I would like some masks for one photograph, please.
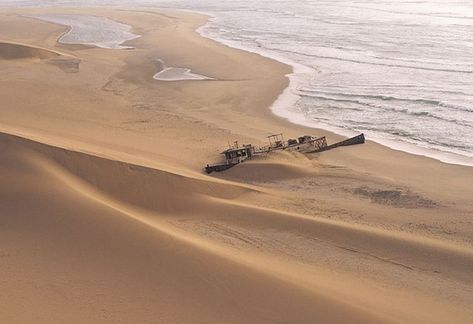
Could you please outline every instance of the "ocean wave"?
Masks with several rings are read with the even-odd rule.
[[[315,54],[303,53],[304,55],[320,59],[327,59],[346,62],[361,64],[377,66],[382,66],[387,67],[409,69],[420,70],[436,72],[457,73],[464,74],[473,74],[473,70],[465,70],[455,69],[439,68],[420,66],[409,65],[395,64],[384,63],[371,61],[367,61],[352,59],[333,56],[319,55]],[[290,51],[285,49],[284,52],[291,52],[295,54],[301,55],[302,54],[294,51]]]
[[[448,116],[448,111],[443,115],[437,113],[432,111],[423,110],[417,111],[412,109],[392,107],[384,105],[367,102],[361,100],[329,97],[318,95],[309,95],[305,94],[301,96],[317,100],[329,101],[343,104],[348,103],[358,105],[364,107],[374,108],[376,110],[371,113],[376,113],[393,114],[393,117],[401,114],[413,116],[417,117],[430,118],[444,122],[466,127],[473,128],[473,121],[469,122],[463,119],[453,118]],[[359,95],[356,97],[360,97],[385,101],[391,101],[395,100],[400,101],[407,101],[426,104],[426,103],[440,106],[440,102],[434,100],[418,99],[412,100],[402,99],[385,96],[375,96]],[[345,105],[338,106],[331,106],[327,108],[333,108],[345,111],[354,111],[367,113],[366,109],[352,107]],[[354,123],[359,123],[359,121],[354,121]],[[443,106],[449,106],[444,104]]]
[[[446,103],[440,100],[419,98],[404,98],[385,95],[378,95],[358,94],[342,92],[333,92],[321,91],[308,89],[300,90],[300,94],[304,96],[310,96],[315,98],[317,97],[324,98],[328,100],[337,100],[363,104],[364,103],[357,100],[352,100],[344,98],[338,99],[340,98],[326,97],[320,96],[320,94],[324,95],[344,97],[357,98],[376,100],[385,101],[394,101],[425,104],[432,106],[437,106],[455,110],[458,110],[469,113],[473,113],[473,108],[470,108],[454,104]]]

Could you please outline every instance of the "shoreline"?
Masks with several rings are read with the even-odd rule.
[[[359,133],[352,131],[341,131],[328,126],[324,127],[318,124],[305,118],[303,114],[287,108],[299,100],[300,96],[292,92],[297,87],[297,83],[293,80],[295,75],[301,73],[309,73],[312,69],[277,55],[273,55],[269,52],[264,50],[257,50],[238,42],[215,37],[205,32],[205,28],[212,23],[212,19],[221,19],[216,16],[209,13],[196,10],[184,9],[174,9],[168,8],[164,9],[146,8],[142,9],[171,11],[185,13],[202,16],[204,22],[195,27],[194,32],[199,36],[217,43],[228,48],[239,50],[257,55],[267,59],[272,60],[289,67],[293,70],[285,75],[288,81],[287,85],[268,108],[272,116],[283,119],[291,125],[305,127],[335,140],[356,135]],[[414,144],[386,139],[373,139],[367,136],[367,143],[373,143],[402,154],[410,155],[433,160],[441,163],[466,167],[473,167],[473,162],[468,157],[460,156],[456,156],[452,153],[444,152],[432,153],[433,149],[422,148]],[[60,40],[64,35],[71,31],[72,26],[52,22],[33,16],[24,16],[27,18],[34,19],[64,27],[66,28],[61,34],[56,41],[58,45],[67,47],[69,46],[89,47],[103,48],[97,45],[71,44],[62,43]],[[82,11],[89,9],[101,11],[104,7],[54,7],[54,11],[61,11],[61,9],[71,9],[80,16]],[[126,44],[140,38],[142,36],[135,33],[136,37],[121,42],[120,44],[127,47],[123,49],[113,49],[119,51],[134,47]],[[140,10],[122,6],[112,7],[112,10],[120,10],[140,13]],[[116,20],[109,17],[112,21],[130,26],[130,32],[133,32],[133,27],[120,20]],[[160,81],[153,77],[156,73],[150,73],[150,79]],[[34,7],[33,10],[42,9]],[[13,9],[11,6],[6,8]]]
[[[196,32],[203,37],[213,40],[228,47],[251,52],[287,65],[292,68],[292,72],[286,75],[289,81],[288,85],[269,108],[276,116],[281,117],[296,125],[312,128],[317,131],[321,130],[344,137],[350,137],[358,134],[361,132],[338,128],[333,126],[325,125],[317,121],[308,119],[302,112],[296,110],[295,104],[302,97],[294,92],[303,81],[297,80],[297,74],[314,73],[313,69],[273,53],[269,50],[265,49],[261,50],[246,45],[241,42],[225,39],[204,31],[213,23],[222,18],[210,13],[196,10],[186,9],[174,9],[186,12],[201,14],[208,17],[207,23],[197,28]],[[364,133],[368,140],[394,150],[414,155],[433,159],[443,163],[471,167],[473,167],[473,156],[468,156],[450,152],[420,146],[401,139],[391,139]]]
[[[219,158],[230,140],[262,146],[267,135],[282,131],[288,139],[305,134],[326,135],[331,143],[341,136],[292,123],[268,110],[289,85],[290,66],[255,53],[233,48],[201,36],[196,30],[206,22],[205,16],[170,10],[140,10],[44,8],[0,13],[0,25],[5,41],[23,43],[29,48],[12,51],[11,60],[0,60],[0,96],[3,107],[0,140],[0,226],[5,272],[0,278],[0,306],[6,320],[56,322],[157,322],[201,323],[348,322],[356,320],[365,323],[454,321],[467,324],[472,316],[473,213],[473,169],[402,152],[372,142],[316,154],[282,151],[250,160],[222,173],[205,174],[203,167]],[[141,37],[127,42],[134,50],[113,50],[83,46],[65,46],[56,42],[64,27],[18,16],[22,12],[87,14],[102,16],[131,26]],[[188,67],[193,72],[215,78],[211,81],[156,82],[153,78],[157,57],[173,67]],[[81,62],[74,73],[68,73],[45,60],[38,60],[37,46],[71,55]]]
[[[190,9],[170,8],[143,7],[140,9],[159,10],[167,10],[200,15],[206,17],[206,22],[196,28],[197,34],[203,37],[214,41],[228,47],[253,53],[276,61],[291,67],[293,71],[286,75],[289,81],[288,85],[269,108],[273,114],[288,121],[292,124],[309,128],[315,131],[322,131],[336,138],[345,137],[350,137],[360,133],[355,131],[339,128],[308,119],[302,112],[296,111],[294,105],[301,97],[293,92],[302,81],[296,80],[297,74],[312,73],[313,69],[273,53],[269,50],[259,50],[239,42],[218,37],[205,32],[205,29],[216,20],[223,19],[216,15],[208,12]],[[432,159],[444,163],[469,167],[473,167],[473,157],[468,156],[421,146],[401,139],[387,138],[380,136],[365,133],[368,143],[370,141],[396,151]],[[67,8],[81,10],[89,8],[101,10],[106,8],[102,6],[92,7],[87,6],[71,7],[53,6],[54,9]],[[110,7],[113,10],[130,10],[134,11],[141,10],[119,5],[114,5]],[[39,9],[42,7],[28,6],[19,8]],[[68,29],[61,37],[68,33],[72,27],[68,25]],[[18,7],[6,6],[5,9],[13,9]],[[131,39],[120,43],[124,44],[135,39]],[[72,44],[62,44],[65,46]],[[89,45],[94,46],[101,47],[96,45]]]

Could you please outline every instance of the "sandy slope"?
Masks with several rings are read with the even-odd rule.
[[[442,274],[439,284],[466,290],[470,279],[473,260],[471,250],[436,240],[430,240],[310,217],[263,208],[242,202],[235,205],[234,200],[245,201],[245,195],[257,196],[259,201],[278,200],[277,194],[264,194],[254,189],[228,183],[217,183],[174,175],[169,173],[50,147],[2,134],[1,141],[1,170],[2,259],[6,260],[1,282],[8,295],[2,294],[2,313],[7,320],[31,320],[38,317],[45,321],[59,321],[73,318],[78,321],[97,320],[208,322],[275,322],[280,321],[311,322],[316,318],[322,321],[370,321],[377,322],[403,319],[446,320],[450,318],[465,319],[468,313],[454,302],[442,303],[442,312],[449,310],[448,317],[418,312],[441,304],[435,298],[403,286],[387,302],[376,298],[376,293],[390,293],[389,289],[368,279],[362,286],[351,273],[330,273],[323,262],[294,262],[294,256],[284,251],[257,251],[267,244],[271,246],[281,233],[288,237],[282,243],[290,248],[301,245],[305,249],[321,249],[313,239],[329,246],[322,249],[328,256],[334,247],[370,256],[368,263],[386,263],[393,268],[400,268],[409,282],[426,281],[430,283]],[[232,244],[201,237],[188,227],[210,223],[226,230]],[[404,312],[413,297],[419,307],[409,314]],[[256,238],[267,231],[274,233],[271,238]],[[245,238],[237,230],[255,232]],[[295,243],[293,237],[304,237],[303,241]]]
[[[286,152],[246,163],[223,174],[208,177],[200,170],[231,140],[257,143],[270,132],[283,130],[289,135],[321,132],[293,125],[271,115],[267,107],[287,84],[288,67],[253,54],[233,50],[197,36],[192,30],[205,20],[200,16],[166,11],[85,10],[55,8],[50,11],[103,15],[131,24],[142,37],[131,42],[136,50],[120,51],[56,44],[65,28],[4,12],[0,16],[3,44],[17,44],[0,46],[3,56],[43,58],[42,50],[61,55],[60,59],[0,60],[0,96],[2,103],[0,146],[0,318],[2,322],[37,322],[282,323],[347,322],[471,322],[473,297],[473,207],[472,168],[449,165],[387,149],[373,143],[308,157]],[[158,57],[171,66],[190,67],[194,72],[214,77],[216,81],[163,83],[152,79]],[[46,9],[30,9],[29,14]],[[329,141],[338,138],[329,133]]]
[[[114,190],[117,181],[125,180],[132,196],[137,188],[132,181],[145,175],[150,178],[153,194],[140,199],[142,204],[155,205],[154,196],[158,201],[165,181],[170,186],[183,184],[175,176],[157,171],[142,169],[112,161],[99,160],[85,155],[50,148],[38,147],[27,142],[27,149],[22,141],[2,136],[2,152],[8,151],[9,158],[2,158],[2,190],[2,209],[2,259],[5,260],[2,277],[1,313],[3,321],[68,321],[73,318],[76,322],[110,320],[168,322],[242,322],[292,320],[308,322],[315,317],[336,320],[352,319],[366,320],[376,317],[336,301],[323,293],[311,293],[286,282],[264,274],[234,259],[216,246],[207,246],[175,231],[158,211],[139,212],[138,206],[131,207],[101,193],[70,173],[70,169],[78,173],[94,174],[98,164],[113,172],[114,177],[103,174],[94,180]],[[189,202],[196,203],[194,198],[172,194],[167,197],[167,212],[179,210],[188,214],[193,207],[182,208]],[[196,183],[192,194],[207,190],[205,183]],[[346,311],[339,313],[336,306],[341,304]],[[227,194],[236,195],[242,190],[236,189]]]
[[[12,60],[19,59],[46,59],[55,58],[61,55],[56,52],[50,50],[44,49],[37,47],[20,44],[5,42],[0,42],[0,59]]]

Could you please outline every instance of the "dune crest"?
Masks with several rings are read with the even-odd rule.
[[[315,154],[280,152],[255,158],[220,174],[205,174],[202,167],[222,158],[221,152],[231,140],[262,146],[267,135],[281,131],[291,139],[303,134],[327,135],[330,142],[338,139],[337,135],[295,125],[274,116],[268,108],[288,84],[289,67],[261,56],[223,46],[194,32],[207,18],[187,12],[97,8],[30,8],[1,15],[0,28],[4,34],[4,40],[0,94],[2,101],[0,137],[0,315],[5,323],[118,323],[373,323],[396,322],[421,323],[471,323],[473,261],[471,216],[473,209],[472,169],[448,165],[380,147],[368,141],[365,145]],[[137,49],[124,51],[57,44],[65,27],[24,16],[65,13],[103,16],[129,25],[142,36],[130,42]],[[152,78],[158,56],[173,66],[184,66],[217,79],[211,82],[157,82]]]
[[[79,72],[80,59],[70,55],[55,51],[35,46],[9,42],[0,42],[0,60],[9,61],[18,61],[22,62],[29,61],[43,61],[48,63],[57,67],[66,73],[75,73]]]
[[[42,59],[40,60],[48,59],[57,58],[62,56],[62,54],[54,51],[34,46],[23,44],[14,43],[6,42],[0,42],[0,59],[8,60],[31,59]]]
[[[135,262],[155,269],[155,275],[147,274],[143,277],[120,277],[121,282],[138,290],[127,293],[123,298],[135,298],[141,286],[154,286],[166,275],[166,285],[174,285],[190,274],[198,275],[179,293],[168,287],[165,296],[197,293],[207,296],[210,309],[216,309],[220,298],[229,298],[218,289],[209,295],[208,284],[221,276],[222,284],[232,286],[233,296],[243,304],[257,301],[246,299],[247,294],[261,294],[275,290],[279,292],[270,298],[258,296],[259,306],[246,315],[253,319],[263,316],[274,320],[284,318],[310,323],[312,318],[335,321],[388,322],[395,318],[431,320],[435,317],[410,313],[402,315],[396,312],[407,307],[404,298],[392,296],[389,304],[372,297],[377,291],[385,289],[368,280],[361,286],[352,274],[334,273],[325,265],[294,263],[281,250],[276,254],[260,252],[252,247],[254,243],[263,246],[277,240],[280,234],[311,238],[303,245],[305,249],[322,248],[309,242],[314,239],[349,254],[355,253],[372,258],[377,262],[404,272],[418,272],[422,281],[438,272],[455,282],[465,283],[470,279],[473,257],[470,251],[457,246],[366,227],[346,225],[341,222],[319,219],[239,202],[248,197],[259,197],[269,202],[280,199],[277,195],[257,191],[228,182],[192,178],[159,170],[102,158],[58,148],[5,134],[0,134],[0,175],[3,181],[0,213],[7,229],[14,230],[5,239],[6,252],[15,250],[15,244],[25,239],[19,233],[26,233],[44,242],[38,247],[43,255],[48,255],[47,246],[52,244],[69,258],[77,258],[85,252],[94,259],[80,261],[79,268],[99,266],[112,278],[120,274],[107,269],[110,265],[99,257],[90,255],[90,242],[100,242],[99,255],[111,253],[108,249],[124,249],[139,256],[141,247],[137,251],[135,245],[148,244],[146,254],[153,253],[152,259],[134,256]],[[198,312],[188,305],[181,313],[181,322],[189,322],[194,315],[213,321],[241,322],[228,300],[225,309],[216,317],[205,311]],[[37,281],[56,281],[48,277],[53,265],[47,262],[31,265],[47,271],[34,274]],[[419,307],[437,306],[437,301],[416,291],[411,291],[412,296],[416,296]],[[27,213],[8,214],[8,210],[19,210],[23,202],[37,206],[37,219]],[[127,256],[117,253],[108,257],[122,264],[125,271],[143,272],[128,263]],[[66,281],[78,276],[83,280],[96,280],[96,274],[80,274],[71,269],[62,275]],[[175,272],[176,268],[199,255],[207,261],[194,263],[190,268]],[[91,232],[90,226],[119,229],[122,233],[115,238],[116,232]],[[23,283],[22,294],[32,296],[27,302],[42,304],[28,291],[32,288]],[[125,236],[135,242],[126,248],[115,241]],[[8,282],[24,281],[22,273],[7,275]],[[116,301],[108,295],[101,303],[112,310]],[[164,292],[151,289],[144,292],[153,300]],[[221,242],[215,229],[225,228],[225,241]],[[59,303],[74,314],[74,307],[67,300]],[[194,223],[213,225],[202,233]],[[67,261],[57,259],[54,266],[61,268],[67,267]],[[271,238],[253,239],[269,231],[275,231]],[[266,164],[267,168],[280,172],[280,167],[274,162],[273,166]],[[285,305],[283,313],[272,308],[281,303]],[[287,237],[286,248],[291,248],[293,238]],[[458,312],[453,303],[443,308]],[[99,293],[90,286],[83,293]],[[133,314],[142,319],[147,315],[138,311]],[[165,260],[170,267],[163,267],[160,260]],[[456,316],[461,320],[466,315],[459,312]],[[402,296],[408,293],[402,289],[398,293]],[[38,189],[41,185],[41,195],[37,197]],[[242,231],[253,234],[236,234]],[[306,308],[311,303],[316,308]],[[14,188],[7,194],[7,188]]]

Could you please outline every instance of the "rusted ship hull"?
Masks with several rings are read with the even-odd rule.
[[[356,136],[327,146],[314,150],[305,153],[315,153],[322,152],[333,149],[339,147],[356,145],[365,143],[365,137],[363,133],[361,134]]]
[[[239,147],[236,141],[234,146],[222,152],[225,156],[226,163],[207,165],[205,168],[206,173],[219,172],[227,170],[255,156],[269,153],[280,150],[293,150],[308,154],[309,153],[317,153],[327,151],[338,147],[355,145],[365,143],[365,138],[363,133],[354,137],[329,145],[328,145],[325,137],[316,138],[308,135],[300,137],[298,140],[292,139],[285,142],[281,140],[271,143],[270,140],[270,145],[260,148],[256,148],[251,144],[240,146]],[[276,134],[269,137],[278,136],[282,139],[282,134]]]
[[[240,163],[229,163],[227,164],[208,165],[205,168],[206,173],[209,174],[213,172],[221,172],[229,169],[238,164]]]

